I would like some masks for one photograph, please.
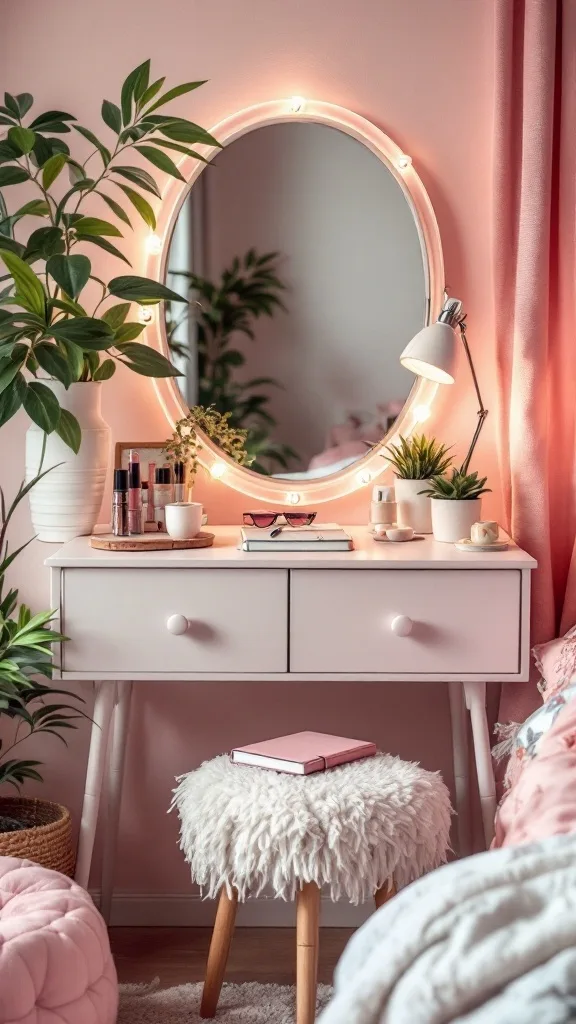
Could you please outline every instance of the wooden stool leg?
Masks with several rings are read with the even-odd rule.
[[[220,994],[234,930],[238,899],[236,890],[230,898],[224,887],[220,895],[214,928],[211,940],[201,1003],[200,1014],[201,1018],[211,1018],[215,1016]]]
[[[387,882],[376,892],[374,897],[376,908],[377,910],[390,899],[397,894],[397,890],[393,881],[390,889]]]
[[[316,1009],[317,970],[318,958],[320,902],[320,890],[316,883],[304,883],[297,895],[297,975],[296,998],[296,1024],[314,1024]]]

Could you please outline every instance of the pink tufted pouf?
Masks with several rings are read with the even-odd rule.
[[[118,1001],[118,984],[105,924],[89,895],[69,878],[28,861],[14,858],[0,858],[0,1024],[112,1024],[116,1021]]]

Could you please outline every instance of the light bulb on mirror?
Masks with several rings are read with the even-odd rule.
[[[303,112],[306,104],[305,98],[301,96],[292,96],[289,101],[289,111],[294,114]]]
[[[372,478],[371,474],[369,470],[361,470],[356,475],[356,479],[360,485],[364,485],[370,483]]]
[[[300,494],[297,492],[287,492],[287,500],[289,504],[298,504],[300,500]]]
[[[138,311],[137,319],[139,323],[146,325],[150,323],[153,319],[153,313],[150,307],[140,305]]]
[[[401,154],[398,158],[397,165],[400,170],[405,170],[412,165],[412,159],[409,155],[405,154]]]
[[[222,478],[226,471],[226,466],[224,462],[216,461],[210,468],[210,473],[213,478],[218,479]]]
[[[146,252],[150,255],[159,255],[162,250],[162,239],[156,233],[151,233],[146,237],[145,244]]]

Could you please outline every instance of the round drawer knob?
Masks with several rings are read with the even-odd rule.
[[[182,635],[186,633],[189,627],[189,621],[183,614],[174,614],[169,616],[166,622],[167,631],[175,635]]]
[[[391,622],[391,629],[394,634],[400,637],[408,636],[412,631],[414,623],[410,617],[403,615],[396,615]]]

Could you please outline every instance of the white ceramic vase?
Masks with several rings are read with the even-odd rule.
[[[82,432],[82,440],[79,452],[76,456],[55,432],[48,435],[42,469],[57,466],[37,483],[29,493],[32,526],[39,540],[47,542],[65,542],[79,536],[91,534],[100,512],[110,454],[111,430],[101,416],[101,382],[81,382],[72,384],[67,391],[59,381],[43,380],[44,384],[52,390],[62,407],[74,415],[78,421]],[[26,434],[26,481],[32,479],[39,471],[44,433],[36,424],[32,424]]]
[[[397,504],[397,516],[399,524],[410,527],[418,534],[432,534],[431,497],[418,493],[429,488],[430,481],[425,479],[406,479],[397,477],[394,484],[395,496]]]
[[[470,500],[431,499],[432,523],[434,539],[438,541],[449,543],[455,543],[463,539],[469,539],[472,525],[481,519],[481,498]]]

